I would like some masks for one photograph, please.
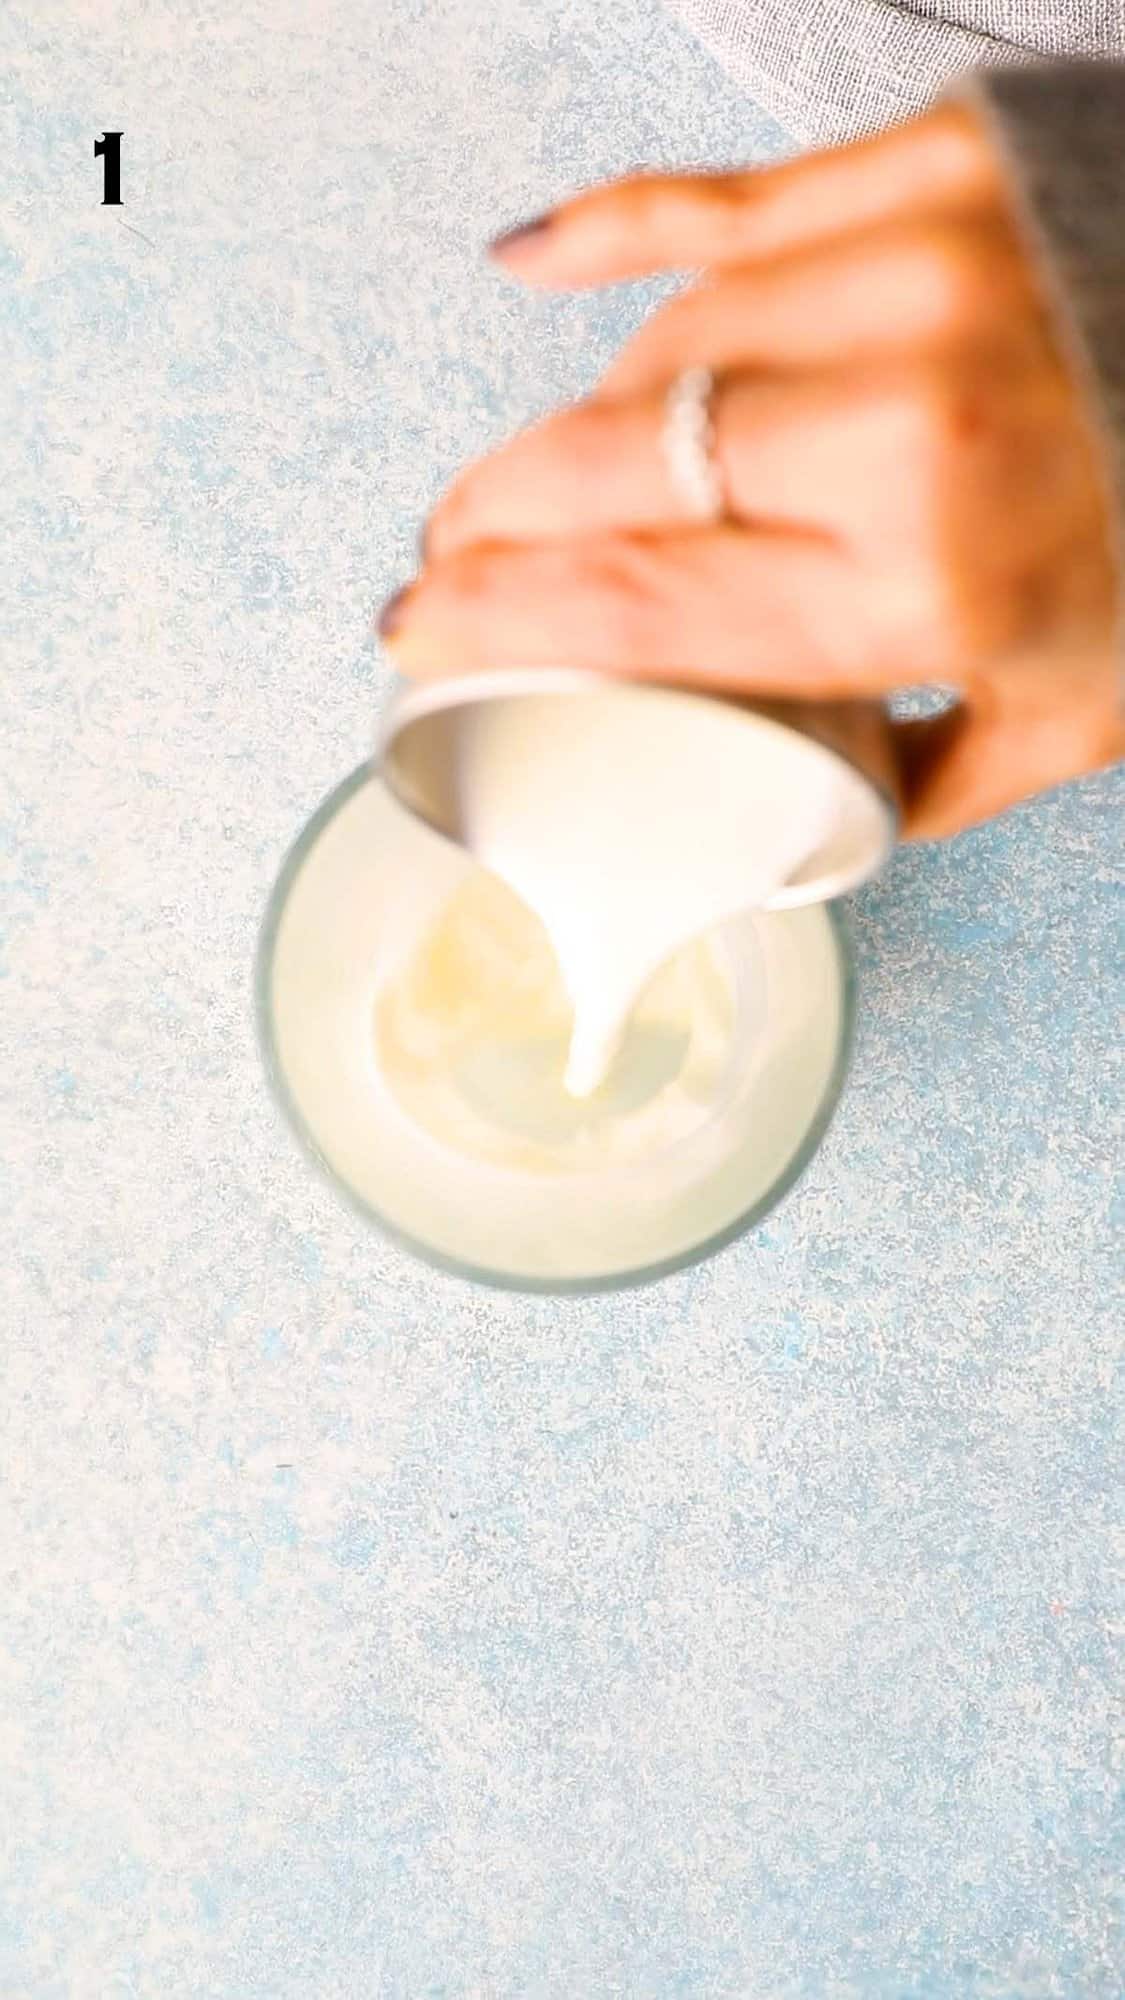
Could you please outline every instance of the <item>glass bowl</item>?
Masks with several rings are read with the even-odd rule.
[[[264,1062],[275,1096],[309,1158],[353,1209],[406,1250],[441,1269],[487,1285],[534,1292],[583,1293],[647,1284],[708,1257],[759,1223],[794,1185],[819,1146],[838,1102],[849,1062],[854,1022],[854,982],[846,934],[834,905],[746,915],[725,926],[715,945],[731,968],[735,1003],[732,1060],[722,1098],[682,1141],[588,1171],[530,1173],[467,1158],[435,1138],[410,1117],[381,1068],[374,1025],[380,993],[406,962],[438,912],[477,863],[398,805],[372,765],[363,765],[327,796],[287,854],[267,906],[256,959],[256,1011]]]

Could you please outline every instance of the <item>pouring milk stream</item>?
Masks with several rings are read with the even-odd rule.
[[[696,935],[748,907],[768,905],[813,854],[825,849],[857,813],[871,818],[870,789],[847,765],[794,732],[717,701],[684,698],[673,692],[590,681],[580,698],[554,691],[546,675],[542,691],[468,703],[458,723],[455,790],[458,839],[541,919],[556,955],[574,1015],[565,1075],[566,1090],[576,1099],[592,1095],[604,1081],[636,1003],[659,966]]]
[[[471,1276],[550,1289],[634,1281],[689,1259],[779,1196],[822,1129],[842,1080],[851,1016],[841,926],[819,907],[872,875],[893,847],[896,823],[893,742],[878,704],[756,705],[555,668],[509,669],[399,690],[385,715],[376,757],[326,801],[286,860],[263,927],[258,987],[264,1048],[284,1105],[318,1161],[363,1210],[424,1254]]]

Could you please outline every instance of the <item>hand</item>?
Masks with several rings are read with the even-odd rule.
[[[1125,753],[1108,504],[1088,417],[1017,232],[992,147],[969,111],[949,105],[887,135],[762,172],[632,179],[587,193],[495,247],[502,263],[526,282],[556,287],[603,282],[661,268],[706,267],[706,274],[654,314],[619,356],[591,398],[542,422],[459,477],[430,520],[423,575],[388,607],[381,627],[403,673],[424,676],[515,664],[561,664],[773,697],[848,698],[926,682],[955,689],[958,702],[934,721],[899,724],[907,837],[943,836]],[[661,445],[666,385],[682,367],[705,362],[716,371],[715,433],[728,514],[719,524],[693,523],[669,479]]]

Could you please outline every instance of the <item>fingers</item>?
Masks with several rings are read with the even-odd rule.
[[[895,723],[893,737],[900,777],[902,808],[900,836],[908,841],[946,838],[991,818],[1044,787],[1089,766],[1077,765],[1074,772],[1050,771],[1038,755],[1031,759],[1022,732],[1003,719],[959,702],[936,717]]]
[[[743,521],[856,537],[875,504],[885,512],[889,488],[870,477],[878,465],[892,475],[909,445],[920,442],[921,423],[913,421],[909,385],[830,372],[801,378],[740,376],[721,381],[713,400],[715,449],[728,514]],[[671,476],[663,444],[666,413],[663,393],[623,401],[590,402],[556,414],[469,469],[447,493],[430,520],[426,558],[440,561],[474,542],[521,542],[698,526],[698,518]]]
[[[475,541],[519,542],[698,525],[698,518],[671,478],[664,449],[665,401],[663,393],[620,402],[589,402],[554,415],[469,469],[448,492],[432,516],[427,535],[427,557],[440,560]],[[714,399],[716,451],[729,512],[815,526],[828,514],[816,481],[832,445],[826,426],[855,425],[847,410],[847,386],[835,379],[815,385],[742,377],[722,384]]]
[[[958,793],[955,785],[951,792],[948,781],[950,772],[957,768],[965,735],[973,728],[969,708],[962,702],[957,702],[937,716],[920,719],[899,721],[892,725],[894,751],[899,774],[901,805],[900,835],[904,840],[924,839],[959,830],[970,821],[958,819]]]
[[[851,565],[831,544],[811,538],[765,535],[725,526],[652,536],[622,536],[524,546],[475,544],[432,566],[395,604],[392,628],[383,633],[399,671],[418,679],[512,665],[567,665],[656,680],[814,697],[879,692],[903,680],[902,661],[878,658]]]
[[[554,414],[466,470],[445,494],[427,523],[426,560],[442,560],[471,542],[524,542],[675,525],[688,519],[685,505],[671,486],[662,450],[663,397],[653,395],[619,403],[583,403]]]
[[[492,247],[499,262],[528,283],[553,287],[596,285],[666,268],[701,268],[768,258],[914,212],[967,208],[987,201],[999,185],[999,171],[983,127],[967,107],[946,105],[913,122],[844,148],[808,155],[770,169],[719,174],[635,176],[579,195],[524,231],[514,231]]]
[[[622,350],[603,377],[597,393],[607,396],[639,395],[664,382],[688,362],[721,370],[747,366],[799,368],[937,349],[967,337],[981,338],[1038,312],[1027,264],[1010,229],[995,220],[955,225],[946,222],[892,222],[858,237],[843,238],[760,265],[738,267],[684,291],[652,315]]]
[[[1074,675],[1076,698],[1059,699],[1059,682],[1029,704],[1025,699],[1028,668],[1018,673],[1011,696],[998,696],[995,685],[975,687],[971,704],[957,706],[932,719],[895,725],[903,798],[902,836],[909,840],[941,839],[982,822],[1040,792],[1113,763],[1125,753],[1125,723],[1118,707],[1116,661],[1099,673],[1076,661]]]
[[[1017,551],[1025,561],[1058,535],[1057,522],[1073,480],[1063,450],[1048,448],[1063,430],[1046,381],[1024,356],[987,356],[973,370],[907,363],[778,375],[742,374],[721,378],[713,398],[714,446],[727,514],[754,525],[824,534],[887,563],[894,554],[952,560],[952,549],[984,535],[992,564]],[[474,542],[522,542],[691,526],[692,510],[670,473],[664,447],[664,391],[622,400],[588,402],[552,416],[469,469],[447,493],[430,521],[427,556],[440,561]]]

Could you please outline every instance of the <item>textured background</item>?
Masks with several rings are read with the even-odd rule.
[[[1110,1141],[1119,950],[1110,891],[1123,788],[1107,779],[1043,802],[941,852],[905,855],[855,910],[865,1010],[853,1085],[821,1159],[769,1226],[710,1265],[646,1293],[567,1304],[494,1296],[426,1273],[380,1245],[308,1177],[264,1095],[252,1043],[249,974],[256,923],[281,851],[318,799],[367,750],[381,671],[367,632],[371,606],[410,570],[416,522],[450,468],[513,422],[584,382],[640,307],[637,296],[530,302],[481,267],[482,238],[576,183],[639,162],[768,157],[785,143],[648,0],[173,0],[40,0],[3,17],[2,430],[4,1212],[0,1982],[4,2000],[839,2000],[1116,2000],[1124,1982],[1111,1924],[1114,1631],[1107,1518],[1115,1480]],[[102,210],[93,137],[123,128],[125,207]]]

